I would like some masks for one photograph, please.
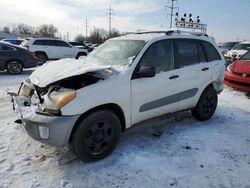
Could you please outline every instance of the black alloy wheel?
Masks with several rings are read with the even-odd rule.
[[[108,110],[101,110],[93,113],[89,115],[80,121],[77,128],[73,134],[72,143],[77,156],[84,162],[91,162],[103,159],[112,153],[112,152],[118,144],[121,132],[121,124],[119,118],[112,112]]]
[[[197,119],[201,121],[204,121],[210,119],[213,115],[214,114],[217,107],[218,100],[218,96],[217,93],[214,88],[210,87],[209,87],[205,89],[200,98],[198,103],[194,109],[192,109],[192,115]]]
[[[6,68],[8,73],[13,75],[17,74],[21,74],[23,70],[23,66],[21,62],[17,60],[11,60],[7,63]]]

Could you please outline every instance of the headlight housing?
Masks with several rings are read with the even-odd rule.
[[[232,73],[232,68],[233,64],[231,64],[227,66],[227,71],[231,73]]]
[[[76,92],[75,90],[67,89],[61,89],[57,91],[48,92],[45,96],[44,94],[44,102],[43,106],[45,109],[52,110],[59,110],[64,106],[70,102],[74,99],[76,98]]]
[[[34,92],[34,86],[30,81],[28,78],[27,80],[25,80],[21,87],[19,95],[20,94],[22,96],[28,97],[32,95]]]

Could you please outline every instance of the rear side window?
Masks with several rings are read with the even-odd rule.
[[[201,43],[205,52],[208,62],[219,60],[221,60],[221,58],[218,52],[213,45],[205,41],[202,41]]]
[[[34,41],[33,45],[47,45],[45,40],[37,40],[35,41]]]
[[[64,47],[72,47],[70,45],[63,41],[58,40],[56,41],[57,45],[57,46]]]
[[[56,46],[56,44],[55,40],[37,40],[32,44],[34,45],[49,46]]]
[[[197,41],[199,58],[199,62],[207,62],[206,57],[204,53],[204,51],[200,43],[200,42]]]
[[[197,46],[197,42],[196,40],[182,39],[177,39],[175,40],[176,50],[176,55],[178,66],[178,67],[182,67],[198,63],[199,61],[198,51]]]

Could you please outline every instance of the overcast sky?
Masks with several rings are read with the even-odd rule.
[[[108,20],[105,12],[110,4],[114,10],[114,14],[111,26],[123,32],[128,31],[135,31],[139,29],[150,30],[164,30],[169,29],[169,25],[170,17],[167,17],[167,11],[165,8],[169,1],[167,0],[84,0],[0,0],[0,27],[7,25],[11,26],[12,24],[23,23],[29,24],[33,26],[37,26],[44,23],[51,23],[55,25],[64,36],[68,31],[72,40],[76,34],[81,33],[85,35],[85,30],[84,21],[87,17],[89,21],[89,30],[102,27],[108,30]],[[231,40],[241,40],[245,39],[250,40],[250,18],[249,14],[250,0],[180,0],[174,5],[180,7],[179,13],[191,13],[195,16],[200,15],[202,23],[208,23],[208,34],[212,34],[218,42]]]

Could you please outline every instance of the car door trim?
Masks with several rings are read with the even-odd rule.
[[[191,98],[195,96],[199,90],[198,88],[195,88],[188,90],[175,94],[158,99],[144,104],[140,107],[139,112],[143,112],[151,110],[157,108],[172,104],[183,100]]]

